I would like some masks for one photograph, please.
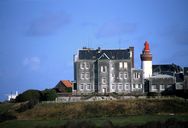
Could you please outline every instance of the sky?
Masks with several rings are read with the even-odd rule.
[[[147,39],[150,45],[151,52],[153,56],[153,64],[170,64],[174,63],[184,67],[188,66],[188,1],[186,0],[0,0],[0,100],[5,100],[7,95],[13,92],[17,91],[20,93],[28,89],[36,89],[43,90],[47,88],[53,88],[61,79],[74,80],[73,63],[73,55],[84,46],[94,48],[100,47],[103,49],[112,49],[127,48],[134,45],[135,51],[135,67],[140,69],[140,54],[143,49],[144,43]]]

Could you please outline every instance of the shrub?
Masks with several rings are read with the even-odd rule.
[[[53,101],[57,98],[57,94],[55,90],[53,89],[47,89],[43,91],[42,92],[42,100],[45,101]]]
[[[1,114],[0,115],[0,122],[4,122],[3,121],[16,119],[16,116],[11,112],[5,111],[7,112],[5,112]]]
[[[41,99],[41,92],[38,90],[28,90],[24,92],[23,93],[18,95],[16,98],[16,102],[23,102],[32,100],[36,101],[40,101]]]
[[[20,108],[17,109],[18,112],[23,112],[29,109],[31,109],[40,101],[36,100],[32,100],[28,101],[24,103],[21,104]]]

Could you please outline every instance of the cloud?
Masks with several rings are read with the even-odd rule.
[[[63,12],[58,12],[54,13],[46,13],[37,19],[33,21],[29,27],[28,32],[27,30],[27,35],[32,36],[46,36],[54,34],[56,32],[62,28],[66,25],[70,23],[70,16],[67,14]]]
[[[121,22],[122,21],[112,20],[114,21],[110,21],[103,24],[99,29],[96,34],[96,36],[100,38],[103,37],[110,37],[122,35],[126,34],[130,34],[136,31],[137,28],[135,24],[131,23]]]
[[[24,59],[23,62],[23,66],[29,68],[29,69],[34,71],[39,69],[40,67],[41,61],[39,57],[28,57]]]

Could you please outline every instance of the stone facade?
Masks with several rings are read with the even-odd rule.
[[[74,57],[74,72],[75,80],[77,84],[77,94],[102,93],[100,94],[109,93],[113,93],[113,92],[121,94],[122,93],[126,94],[130,93],[135,92],[143,93],[143,74],[142,70],[138,70],[134,69],[134,49],[135,48],[131,47],[127,49],[118,49],[106,50],[102,50],[99,48],[95,50],[87,48],[78,51],[78,52]]]

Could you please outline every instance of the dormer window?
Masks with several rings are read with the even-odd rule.
[[[107,66],[101,66],[101,71],[102,73],[106,73],[107,71]]]

